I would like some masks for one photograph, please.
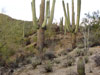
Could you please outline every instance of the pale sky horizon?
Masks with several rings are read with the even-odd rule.
[[[31,5],[31,1],[33,0],[0,0],[0,13],[3,13],[8,15],[12,17],[13,18],[17,19],[22,20],[32,21],[32,16]],[[99,9],[100,4],[100,0],[82,0],[81,16],[81,21],[83,17],[84,19],[85,15],[83,14],[87,13],[91,13],[90,14],[94,11],[95,11],[99,10],[100,12],[100,7]],[[54,17],[54,22],[59,22],[59,21],[62,16],[64,16],[64,14],[62,4],[62,0],[56,0],[55,10]],[[36,10],[37,16],[39,19],[39,14],[40,8],[39,10],[41,0],[36,0]],[[69,2],[67,3],[69,3],[70,11],[71,12],[71,1],[73,0],[65,0],[65,3]],[[76,6],[77,0],[75,0],[75,12],[77,10],[76,8],[77,4]],[[50,0],[51,2],[52,5],[52,0]],[[71,13],[69,14],[71,15]]]

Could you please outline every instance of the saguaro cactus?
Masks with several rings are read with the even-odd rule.
[[[45,13],[45,0],[41,0],[40,11],[39,25],[38,24],[36,20],[36,15],[35,4],[35,0],[32,0],[32,7],[33,21],[33,25],[38,27],[39,26],[39,31],[38,29],[37,32],[37,46],[40,52],[42,52],[44,47],[44,46],[45,32],[44,34],[45,29],[44,29],[46,26],[48,18],[49,12],[50,0],[47,0],[46,3],[46,16]],[[50,20],[53,20],[54,11],[55,1],[57,0],[53,0],[53,4],[51,12]],[[52,23],[52,21],[49,22]],[[44,15],[45,15],[45,16],[44,17]]]
[[[79,59],[77,63],[77,69],[78,75],[85,75],[85,62],[83,58],[81,57],[79,57]]]
[[[72,0],[72,24],[71,26],[70,19],[69,8],[69,4],[67,2],[67,14],[66,11],[64,0],[62,0],[63,7],[65,18],[65,26],[67,31],[72,33],[71,37],[72,35],[72,48],[76,47],[75,46],[76,40],[76,34],[78,31],[80,18],[81,6],[81,0],[77,0],[77,14],[76,25],[75,22],[75,18],[74,5],[74,0]]]
[[[63,16],[60,20],[60,31],[62,34],[63,30]]]
[[[52,5],[51,11],[50,14],[50,18],[48,20],[48,25],[51,25],[53,20],[54,15],[54,11],[55,5],[56,0],[53,0]]]

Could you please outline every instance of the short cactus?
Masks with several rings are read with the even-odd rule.
[[[79,57],[79,59],[77,63],[77,69],[78,75],[86,75],[85,72],[85,62],[83,58],[84,57]]]

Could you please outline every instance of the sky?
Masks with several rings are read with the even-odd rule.
[[[0,13],[3,13],[8,15],[12,17],[13,18],[23,20],[32,21],[32,17],[31,2],[33,0],[0,0]],[[93,13],[91,12],[99,10],[100,12],[100,0],[82,0],[81,16],[81,21],[83,17],[84,19],[85,15],[83,14],[88,13]],[[59,22],[61,17],[65,16],[64,15],[62,4],[62,0],[56,0],[55,10],[54,17],[54,22]],[[40,8],[39,10],[41,0],[36,0],[36,14],[39,19],[39,14]],[[71,12],[71,1],[73,0],[65,0],[65,3],[69,2],[67,3],[69,3],[70,11]],[[77,0],[73,1],[75,2],[75,12],[77,9],[76,10],[77,6],[76,8],[77,4]],[[52,7],[52,0],[50,0],[51,4]],[[71,15],[71,13],[69,14]]]

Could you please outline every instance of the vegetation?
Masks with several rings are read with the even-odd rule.
[[[41,69],[42,65],[46,73],[55,71],[53,70],[63,70],[62,68],[64,68],[69,71],[68,69],[76,69],[75,67],[77,66],[77,73],[73,71],[69,74],[71,75],[72,74],[73,75],[74,73],[80,75],[84,75],[88,73],[84,70],[88,67],[84,67],[88,65],[91,67],[91,62],[96,64],[96,68],[100,66],[100,57],[99,52],[97,56],[96,54],[100,47],[100,30],[99,32],[100,26],[100,16],[98,10],[97,12],[93,12],[92,16],[88,13],[84,19],[83,19],[81,25],[80,22],[81,2],[81,0],[77,0],[77,12],[76,23],[75,21],[74,4],[74,0],[72,0],[72,21],[70,21],[70,18],[69,5],[67,2],[67,14],[66,11],[64,0],[62,0],[62,3],[64,12],[65,22],[65,27],[63,23],[64,19],[63,16],[60,20],[59,26],[55,23],[53,23],[53,22],[55,7],[56,0],[53,0],[51,10],[50,12],[50,0],[41,0],[40,9],[40,15],[39,19],[37,19],[36,14],[37,14],[36,11],[35,5],[36,7],[35,0],[32,0],[32,4],[31,2],[32,7],[32,11],[33,21],[23,21],[14,19],[6,15],[2,14],[0,14],[0,73],[3,66],[8,72],[9,70],[7,69],[15,70],[15,67],[23,69],[24,68],[28,67],[27,69],[31,70],[29,65],[31,65],[31,69],[32,68],[37,70],[32,70],[32,72]],[[91,57],[93,57],[94,55],[94,62],[90,61],[93,60]],[[98,46],[95,50],[95,47],[94,46]],[[8,75],[10,74],[6,74],[4,75]],[[78,41],[78,42],[76,41],[77,39]],[[63,34],[65,33],[66,35]],[[76,36],[77,33],[77,38]],[[46,4],[46,8],[45,6]],[[77,60],[78,58],[78,62]]]
[[[96,66],[100,66],[100,55],[98,53],[94,58],[94,59]]]
[[[66,12],[64,0],[62,0],[63,7],[64,11],[65,21],[65,26],[67,31],[72,33],[71,37],[72,35],[72,48],[75,48],[76,38],[76,33],[78,32],[80,19],[81,5],[81,0],[77,0],[77,16],[76,25],[75,23],[75,19],[74,6],[74,0],[72,0],[72,24],[71,26],[70,19],[70,15],[69,8],[69,4],[67,2],[67,14]]]
[[[24,44],[23,42],[24,42],[23,38],[24,40],[23,36],[23,31],[24,33],[24,35],[25,37],[29,35],[32,35],[35,31],[32,25],[32,22],[30,21],[31,22],[18,20],[13,19],[10,17],[6,15],[2,14],[0,14],[0,18],[1,16],[0,21],[0,37],[1,35],[0,42],[0,59],[1,57],[0,61],[5,61],[3,62],[11,61],[8,59],[20,50],[25,50],[23,49],[24,47],[23,48]],[[24,27],[24,32],[23,29],[23,25]]]
[[[81,57],[80,57],[77,64],[77,69],[78,75],[85,75],[85,62],[83,58]]]

